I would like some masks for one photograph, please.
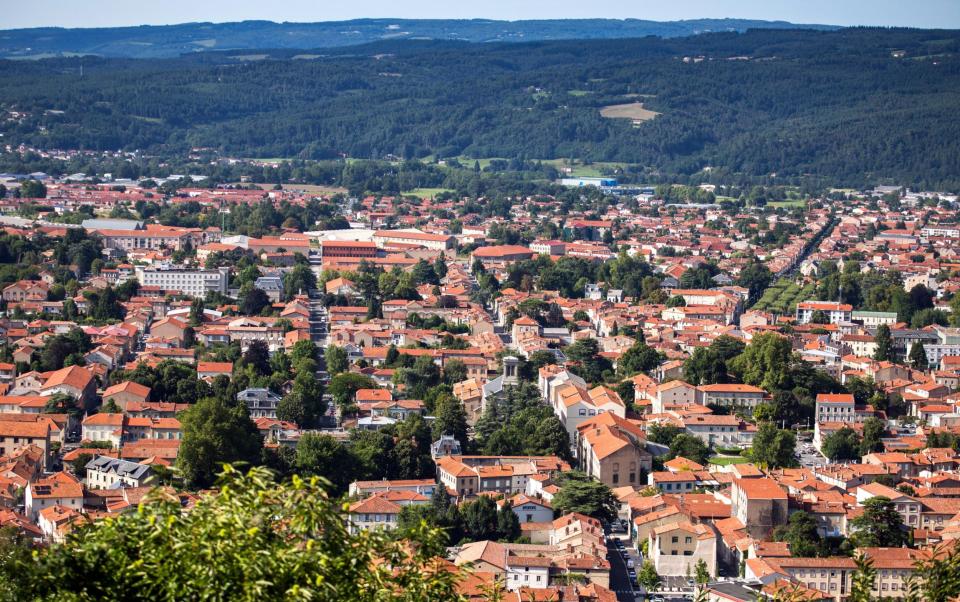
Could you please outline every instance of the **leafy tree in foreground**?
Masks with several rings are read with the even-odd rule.
[[[387,601],[462,600],[456,590],[456,574],[446,569],[438,532],[420,524],[412,534],[419,543],[414,547],[376,530],[350,533],[338,504],[332,500],[319,479],[294,479],[288,484],[275,485],[266,469],[255,469],[245,476],[227,466],[219,494],[202,497],[190,511],[184,512],[177,498],[156,491],[135,511],[76,529],[64,544],[41,549],[18,548],[0,558],[0,596],[18,600],[70,600],[81,602],[104,600],[236,600]]]

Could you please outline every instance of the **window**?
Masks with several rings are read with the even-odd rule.
[[[678,536],[674,536],[671,538],[671,542],[674,543],[678,543]]]
[[[690,544],[688,543],[692,543],[692,537],[688,536],[686,537],[685,538],[685,543]]]

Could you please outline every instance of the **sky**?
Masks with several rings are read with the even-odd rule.
[[[934,28],[960,28],[960,0],[598,0],[559,0],[541,1],[519,0],[486,0],[482,2],[455,2],[431,0],[352,0],[348,2],[324,0],[162,0],[10,0],[0,13],[0,29],[48,26],[77,27],[101,27],[149,24],[154,25],[201,21],[224,22],[257,19],[261,20],[307,22],[367,18],[484,18],[509,20],[555,18],[636,18],[662,21],[698,18],[743,18],[837,25],[874,25]]]

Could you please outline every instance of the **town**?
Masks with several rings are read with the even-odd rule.
[[[0,280],[4,312],[0,326],[0,523],[11,542],[39,548],[61,545],[96,524],[141,511],[161,494],[186,515],[224,493],[222,467],[265,467],[278,482],[320,476],[327,495],[341,502],[344,532],[411,538],[423,524],[444,533],[441,561],[464,599],[588,601],[953,599],[960,567],[960,229],[957,195],[886,186],[808,193],[789,186],[639,185],[567,173],[546,191],[505,197],[459,196],[448,190],[366,195],[294,183],[207,183],[204,176],[124,178],[0,173]]]

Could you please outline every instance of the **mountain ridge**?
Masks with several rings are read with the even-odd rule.
[[[508,21],[485,19],[413,19],[370,18],[341,21],[299,22],[279,22],[258,20],[216,23],[206,22],[97,28],[44,27],[0,30],[0,58],[30,59],[85,55],[95,55],[107,58],[173,58],[181,55],[214,51],[277,49],[315,49],[345,47],[387,40],[410,39],[459,40],[473,43],[549,41],[556,40],[641,38],[650,36],[672,38],[715,32],[745,31],[749,29],[796,29],[837,30],[840,26],[743,19],[690,19],[678,21],[655,21],[639,19],[553,19]]]

